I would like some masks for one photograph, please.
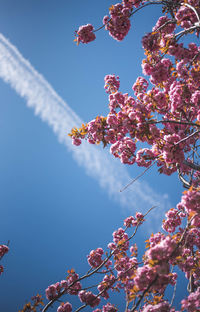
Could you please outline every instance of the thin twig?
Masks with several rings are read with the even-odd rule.
[[[109,18],[109,21],[105,24],[94,30],[92,31],[95,32],[96,32],[104,28],[106,25],[110,20]]]
[[[172,123],[182,125],[194,126],[195,127],[200,128],[200,125],[192,122],[181,121],[177,120],[161,120],[157,121],[155,120],[153,121],[149,120],[151,121],[146,121],[147,124],[152,124],[167,123]]]
[[[179,178],[183,184],[184,187],[188,189],[189,189],[191,185],[190,184],[182,175],[179,167],[178,169],[177,167],[178,175]]]
[[[150,5],[157,4],[161,4],[162,6],[163,2],[161,1],[149,1],[149,3],[147,3],[138,8],[133,11],[130,15],[131,16],[138,12],[140,10],[144,8],[145,7],[149,6]]]
[[[195,29],[200,28],[200,25],[196,25],[192,26],[189,28],[182,31],[181,31],[175,35],[175,39],[177,39],[177,41],[180,40],[181,37],[189,33],[194,31]],[[176,37],[180,36],[179,37],[179,38]]]
[[[195,135],[200,132],[200,130],[198,130],[194,132],[186,137],[175,143],[173,144],[176,145],[177,145],[181,143]]]
[[[153,162],[140,174],[129,183],[124,187],[121,189],[120,188],[120,192],[122,192],[126,189],[131,185],[142,176],[156,163],[157,159],[155,160],[153,161],[155,162]]]
[[[170,307],[172,307],[175,297],[176,294],[177,282],[176,283],[174,286],[174,289],[173,294],[170,305]]]

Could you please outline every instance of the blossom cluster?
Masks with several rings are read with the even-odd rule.
[[[78,296],[79,296],[80,301],[87,304],[88,305],[92,307],[94,307],[98,305],[99,305],[100,301],[100,298],[96,296],[91,292],[90,291],[86,291],[82,290],[83,291],[80,291]]]
[[[57,312],[72,312],[72,305],[68,302],[64,303],[63,303],[58,307]]]
[[[89,255],[88,258],[88,262],[90,266],[94,268],[97,267],[102,264],[103,260],[102,261],[102,256],[104,252],[102,248],[97,248],[96,250],[92,250]]]
[[[59,298],[63,293],[67,293],[71,295],[77,295],[81,289],[82,289],[81,284],[78,280],[79,279],[79,275],[73,271],[74,272],[70,272],[66,280],[62,280],[61,282],[58,282],[49,286],[48,287],[46,290],[46,296],[48,300],[51,300]]]
[[[121,4],[119,3],[110,7],[110,16],[105,16],[103,19],[103,24],[105,25],[105,29],[109,31],[109,33],[114,39],[119,41],[123,40],[128,33],[130,29],[131,25],[130,24],[130,12],[131,14],[130,8],[130,4],[129,2],[126,6],[126,2],[125,2]]]
[[[94,40],[95,40],[96,37],[93,31],[94,29],[92,25],[91,24],[87,24],[87,25],[80,26],[78,30],[77,32],[76,30],[76,34],[77,38],[75,39],[77,42],[78,45],[80,42],[84,43],[88,43]]]

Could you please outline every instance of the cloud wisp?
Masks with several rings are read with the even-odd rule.
[[[71,151],[76,161],[86,170],[87,174],[94,178],[99,182],[100,186],[106,190],[110,196],[131,210],[144,211],[148,210],[152,205],[158,205],[165,209],[170,205],[165,195],[157,194],[146,182],[136,181],[132,187],[127,191],[120,193],[119,190],[132,180],[131,179],[124,165],[121,165],[118,160],[113,159],[107,152],[85,142],[81,146],[76,147],[71,144],[71,140],[67,134],[73,126],[80,126],[83,122],[79,117],[55,91],[49,83],[33,67],[21,54],[16,47],[9,42],[1,33],[0,36],[0,77],[14,89],[21,97],[25,98],[28,107],[32,107],[37,115],[51,127],[61,143],[65,144],[67,148]]]

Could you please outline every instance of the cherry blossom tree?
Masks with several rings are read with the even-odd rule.
[[[124,301],[124,311],[129,312],[137,311],[150,312],[178,312],[173,305],[176,294],[176,286],[178,278],[177,268],[183,272],[187,281],[188,297],[180,299],[180,311],[200,311],[200,166],[199,162],[200,110],[200,47],[191,41],[186,47],[184,37],[194,38],[199,36],[200,26],[200,0],[157,0],[153,1],[143,0],[122,0],[122,2],[111,6],[109,10],[109,15],[103,18],[103,26],[95,30],[91,24],[81,26],[76,32],[76,44],[86,44],[96,39],[97,31],[104,27],[117,42],[123,40],[130,30],[132,16],[145,7],[152,5],[160,5],[162,14],[153,29],[142,38],[142,45],[146,56],[142,62],[142,70],[143,76],[138,77],[132,88],[135,96],[119,92],[120,84],[120,78],[111,73],[105,77],[105,90],[108,94],[109,100],[109,112],[107,116],[99,116],[79,128],[73,128],[70,134],[73,144],[79,146],[82,140],[87,140],[89,144],[97,144],[102,143],[103,147],[109,146],[111,154],[125,164],[131,165],[135,164],[146,169],[156,164],[159,172],[166,175],[177,174],[181,182],[186,189],[180,197],[180,201],[175,208],[170,209],[166,214],[162,225],[163,231],[151,235],[146,243],[146,250],[142,258],[138,256],[138,247],[134,242],[134,238],[145,219],[154,207],[150,208],[145,215],[139,212],[125,219],[122,227],[113,232],[113,241],[108,243],[107,250],[100,248],[91,251],[87,258],[90,269],[85,275],[81,276],[72,269],[68,271],[67,278],[47,287],[46,292],[47,303],[43,308],[43,312],[54,306],[57,312],[64,312],[79,311],[85,308],[89,311],[98,312],[110,312],[119,311],[118,307],[110,299],[110,292],[120,292]],[[35,311],[43,302],[40,295],[33,298],[33,303],[24,306],[23,311]],[[89,280],[94,274],[98,279],[98,285],[84,286],[85,280]],[[77,296],[79,300],[79,307],[72,307],[69,296]],[[166,294],[166,289],[170,285],[175,288],[171,299]]]

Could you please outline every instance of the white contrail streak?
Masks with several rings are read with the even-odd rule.
[[[33,108],[36,114],[40,116],[42,120],[48,123],[58,137],[60,142],[64,143],[73,154],[77,162],[86,169],[88,174],[98,180],[99,184],[108,191],[109,194],[122,204],[128,207],[144,211],[148,209],[153,205],[161,205],[162,207],[168,205],[165,197],[154,192],[152,188],[147,183],[138,181],[127,191],[120,193],[119,190],[128,183],[131,179],[125,167],[119,163],[119,159],[117,163],[107,152],[90,145],[85,142],[80,146],[76,147],[71,144],[71,140],[67,134],[72,127],[81,125],[82,121],[70,107],[58,95],[51,86],[32,66],[8,40],[0,33],[0,76],[5,82],[10,84],[15,91],[22,97],[26,99],[28,106]]]

